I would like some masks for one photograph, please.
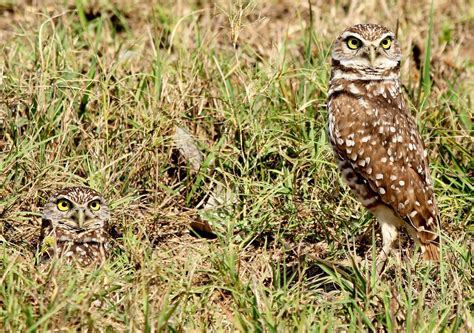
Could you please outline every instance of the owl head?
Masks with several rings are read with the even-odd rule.
[[[48,201],[44,207],[43,212],[43,222],[51,224],[53,228],[60,228],[72,231],[80,232],[102,228],[110,218],[110,214],[109,209],[103,197],[97,192],[89,188],[83,187],[70,187],[61,190],[53,195]]]
[[[394,33],[381,25],[373,24],[359,24],[346,29],[335,41],[332,48],[332,59],[333,67],[355,78],[366,79],[372,79],[376,76],[387,78],[388,72],[391,71],[398,76],[400,66],[401,52],[399,43],[395,38]]]

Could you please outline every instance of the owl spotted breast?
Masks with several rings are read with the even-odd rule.
[[[438,210],[434,195],[426,153],[414,119],[407,108],[403,98],[399,79],[401,55],[400,46],[393,33],[383,26],[372,24],[359,24],[346,29],[334,43],[332,50],[332,69],[327,102],[329,114],[329,138],[334,150],[336,161],[343,177],[359,201],[375,215],[381,226],[383,241],[383,250],[379,257],[384,262],[398,234],[398,228],[404,226],[410,235],[421,247],[424,259],[439,260],[439,252],[437,243],[438,231]]]
[[[69,187],[61,190],[53,195],[44,206],[42,218],[42,223],[39,246],[39,258],[41,263],[48,262],[51,258],[62,257],[68,263],[77,263],[84,266],[103,262],[107,255],[110,240],[108,223],[110,216],[108,207],[104,199],[98,192],[86,187]]]

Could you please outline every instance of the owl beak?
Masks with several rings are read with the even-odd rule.
[[[375,47],[372,45],[370,45],[369,48],[369,58],[371,66],[374,67],[375,63],[376,55]]]
[[[81,228],[84,226],[85,218],[85,213],[83,209],[78,209],[74,214],[72,217],[80,228]]]

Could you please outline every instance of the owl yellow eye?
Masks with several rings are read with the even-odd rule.
[[[391,47],[392,39],[389,37],[387,37],[381,41],[381,46],[385,49],[389,49]]]
[[[71,202],[66,199],[60,199],[57,204],[57,208],[61,211],[68,211],[71,207]]]
[[[100,209],[100,202],[97,200],[95,200],[89,203],[89,208],[94,211],[96,211]]]
[[[354,37],[349,37],[347,40],[347,45],[349,48],[354,50],[359,48],[362,44],[360,40]]]

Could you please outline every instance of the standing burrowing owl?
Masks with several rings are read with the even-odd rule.
[[[332,67],[330,85],[328,95],[329,125],[329,135],[338,166],[344,179],[360,202],[375,215],[381,226],[383,241],[383,249],[378,258],[379,264],[384,263],[398,234],[398,227],[405,226],[410,235],[421,247],[424,259],[439,260],[439,252],[437,243],[438,231],[438,209],[436,204],[425,150],[414,119],[407,108],[402,95],[399,78],[401,55],[400,46],[393,33],[383,26],[372,24],[359,24],[346,29],[334,43],[332,50]]]
[[[109,210],[105,201],[99,193],[89,188],[81,187],[71,187],[62,190],[54,194],[48,201],[43,210],[42,223],[39,246],[40,256],[40,262],[44,262],[54,257],[64,257],[68,263],[76,262],[84,266],[105,261],[110,240],[108,228],[108,222],[110,218]]]

